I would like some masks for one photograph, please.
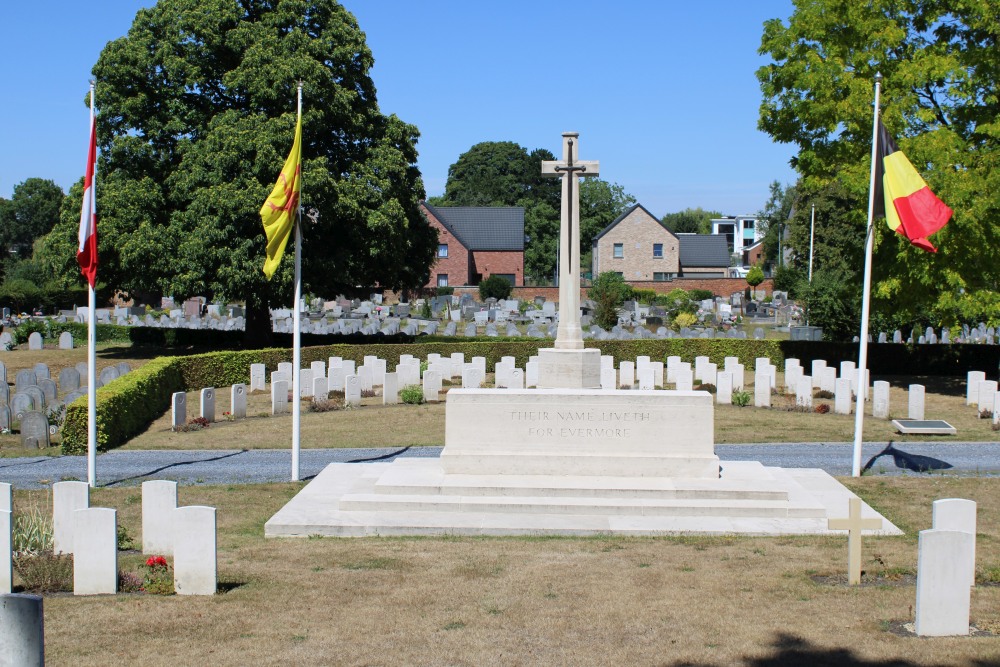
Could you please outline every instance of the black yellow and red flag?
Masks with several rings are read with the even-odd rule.
[[[884,215],[888,226],[915,246],[930,252],[938,252],[927,238],[947,225],[953,211],[937,197],[895,143],[879,119],[875,205],[875,216]]]
[[[272,277],[280,263],[293,228],[299,204],[301,188],[301,116],[298,117],[292,149],[287,158],[271,193],[260,210],[260,214],[267,238],[266,255],[263,271],[268,279]]]

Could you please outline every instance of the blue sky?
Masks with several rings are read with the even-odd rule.
[[[729,214],[754,213],[765,203],[770,181],[793,182],[792,146],[776,144],[756,129],[761,94],[753,72],[767,60],[757,55],[763,20],[790,16],[791,0],[680,2],[673,0],[577,0],[573,2],[437,0],[343,0],[357,18],[377,62],[372,72],[381,108],[420,128],[419,163],[428,195],[442,194],[449,165],[478,141],[512,140],[529,149],[546,148],[559,155],[563,130],[580,132],[580,159],[600,160],[602,178],[620,184],[656,215],[699,206]],[[84,103],[91,69],[105,43],[126,33],[138,8],[155,4],[149,0],[102,0],[92,3],[40,0],[29,3],[8,3],[0,13],[9,29],[0,44],[6,102],[0,106],[0,196],[11,197],[13,186],[31,176],[50,178],[66,189],[83,174],[88,120]]]

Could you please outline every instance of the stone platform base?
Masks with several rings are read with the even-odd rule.
[[[389,463],[331,464],[265,524],[266,537],[409,535],[584,535],[601,534],[652,535],[685,533],[778,535],[839,533],[827,529],[827,518],[847,516],[850,491],[822,470],[769,468],[755,462],[723,462],[717,479],[546,475],[471,475],[446,473],[439,459],[403,458]],[[870,533],[901,534],[900,530],[863,503],[863,517],[882,518],[882,529]]]
[[[592,348],[586,349],[570,349],[544,348],[538,350],[538,388],[582,389],[580,388],[599,389],[601,385],[600,377],[601,369],[600,350]]]

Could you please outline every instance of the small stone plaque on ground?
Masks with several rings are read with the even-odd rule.
[[[957,431],[954,427],[944,420],[924,420],[896,419],[890,423],[902,434],[943,435],[955,435]]]

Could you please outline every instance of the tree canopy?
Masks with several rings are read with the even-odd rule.
[[[852,262],[855,241],[847,239],[865,224],[868,200],[874,78],[877,71],[883,75],[881,111],[884,124],[933,191],[955,211],[952,221],[932,239],[941,252],[931,255],[911,247],[878,220],[875,227],[877,257],[873,265],[873,311],[891,312],[900,324],[922,320],[935,325],[980,319],[1000,323],[1000,201],[993,195],[1000,186],[1000,4],[981,2],[950,2],[943,0],[876,0],[866,3],[845,3],[832,0],[800,0],[788,20],[773,19],[765,23],[760,52],[774,61],[757,70],[763,94],[759,127],[780,142],[794,143],[799,149],[792,163],[801,176],[797,216],[808,213],[807,193],[826,193],[839,210],[825,217],[824,224],[848,242],[829,273],[860,288],[860,263]]]
[[[51,180],[39,178],[29,178],[15,186],[10,200],[0,199],[0,249],[15,253],[20,257],[30,257],[32,245],[36,239],[48,233],[59,220],[59,212],[64,196],[63,190]]]
[[[127,35],[106,45],[92,71],[96,77],[100,152],[98,188],[100,279],[132,292],[247,300],[249,335],[260,334],[269,323],[267,304],[291,300],[293,246],[270,283],[262,273],[266,237],[258,214],[292,145],[297,81],[303,82],[303,207],[319,212],[316,221],[303,220],[303,288],[308,291],[329,294],[375,284],[394,289],[416,288],[427,282],[437,236],[420,213],[418,203],[424,192],[416,161],[417,128],[380,112],[369,72],[374,60],[355,18],[333,0],[278,0],[266,3],[237,0],[160,0],[155,6],[139,11]]]
[[[707,211],[698,206],[697,208],[688,208],[681,211],[664,215],[661,222],[674,233],[690,233],[707,234],[711,233],[711,219],[722,217],[722,213],[715,211]]]

